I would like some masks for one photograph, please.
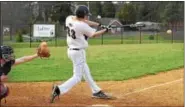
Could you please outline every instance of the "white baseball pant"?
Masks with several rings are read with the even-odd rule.
[[[94,81],[90,73],[90,71],[86,61],[86,54],[85,49],[76,50],[72,50],[68,48],[68,51],[67,52],[68,56],[71,60],[73,64],[73,76],[65,82],[63,84],[59,85],[60,93],[61,94],[63,94],[69,91],[71,88],[82,80],[82,76],[83,76],[85,80],[88,84],[90,87],[92,91],[92,93],[96,93],[100,91],[101,90]]]

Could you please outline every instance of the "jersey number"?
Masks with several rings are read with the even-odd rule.
[[[67,29],[68,36],[73,37],[71,38],[76,39],[75,32],[74,30],[69,28],[68,26]]]

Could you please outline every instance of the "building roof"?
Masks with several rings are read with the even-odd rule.
[[[121,22],[116,18],[102,18],[98,20],[100,21],[102,25],[109,25],[116,24],[118,26],[122,26]]]
[[[114,20],[110,20],[112,21],[108,24],[110,25],[123,26],[121,22],[115,19]]]

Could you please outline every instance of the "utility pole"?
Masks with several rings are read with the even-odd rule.
[[[89,1],[87,2],[89,11],[90,11],[90,8]]]
[[[0,1],[0,45],[3,45],[3,39],[2,26],[2,1]]]

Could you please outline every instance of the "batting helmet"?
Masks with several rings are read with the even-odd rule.
[[[91,15],[87,6],[83,5],[81,5],[77,7],[76,12],[75,12],[77,17],[80,18],[84,18],[86,16],[90,16]]]
[[[1,59],[3,59],[7,62],[13,60],[15,60],[14,51],[12,47],[8,46],[1,46],[0,51],[0,55]]]

